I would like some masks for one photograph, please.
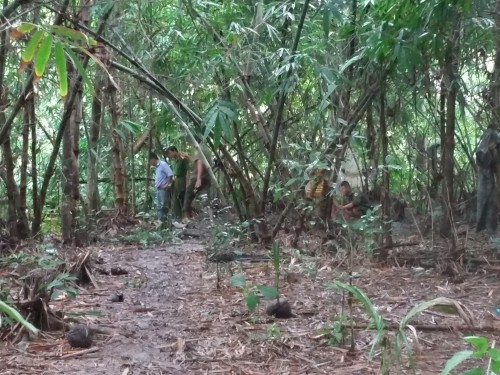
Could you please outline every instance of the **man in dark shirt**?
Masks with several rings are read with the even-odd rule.
[[[342,197],[342,203],[336,202],[334,199],[332,210],[332,219],[336,219],[338,211],[340,211],[344,220],[349,221],[361,218],[361,216],[365,214],[369,208],[368,200],[362,195],[355,195],[352,191],[350,184],[346,181],[343,181],[340,185],[340,190]]]

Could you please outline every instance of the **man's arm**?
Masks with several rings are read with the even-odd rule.
[[[202,177],[204,165],[202,160],[201,159],[197,159],[196,162],[196,179],[195,188],[197,189],[201,187],[202,183]]]
[[[169,163],[166,163],[162,165],[162,171],[165,175],[166,176],[166,180],[165,182],[162,186],[164,189],[170,186],[173,178],[173,174],[172,170],[168,164]]]

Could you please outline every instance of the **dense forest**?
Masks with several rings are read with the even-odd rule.
[[[500,356],[495,348],[500,310],[498,276],[497,202],[500,177],[500,1],[479,0],[241,0],[123,0],[4,0],[1,12],[0,53],[0,335],[7,345],[0,347],[0,364],[13,374],[42,372],[44,360],[70,358],[59,371],[78,373],[212,373],[218,371],[237,374],[355,374],[452,373],[457,365],[468,374],[500,374]],[[98,372],[75,361],[95,352],[104,367]],[[165,161],[173,168],[173,177],[158,185],[160,166]],[[166,214],[158,216],[158,192],[165,186]],[[182,222],[188,194],[194,202],[190,220]],[[345,213],[363,201],[367,206],[350,220]],[[128,340],[121,349],[107,344],[120,335]],[[8,345],[27,342],[15,359]],[[151,344],[137,330],[160,336]],[[260,304],[271,299],[263,316],[258,314]],[[178,173],[186,173],[187,194]],[[479,359],[472,370],[466,359]],[[464,334],[451,339],[450,329]],[[38,364],[28,363],[36,355]]]

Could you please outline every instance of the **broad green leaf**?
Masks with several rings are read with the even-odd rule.
[[[246,285],[246,280],[244,275],[242,274],[238,274],[233,276],[232,276],[230,280],[231,285],[232,285],[235,287],[244,288]]]
[[[500,374],[500,361],[498,360],[493,360],[492,358],[491,365],[491,369],[494,373],[499,374]]]
[[[65,101],[68,91],[68,83],[67,68],[64,50],[62,45],[60,42],[56,42],[55,47],[55,54],[54,52],[55,60],[55,64],[56,70],[59,80],[59,89],[60,95]]]
[[[28,43],[21,56],[21,64],[19,70],[22,71],[27,67],[28,63],[32,61],[36,52],[38,49],[39,44],[41,40],[44,36],[45,32],[41,30],[37,30],[32,37]]]
[[[0,300],[0,312],[1,312],[13,320],[21,324],[30,331],[35,334],[36,334],[40,331],[29,322],[23,318],[21,314],[15,309],[10,306],[4,302]]]
[[[278,296],[278,292],[276,288],[271,286],[261,285],[259,286],[257,286],[258,291],[266,298],[271,299],[276,299]]]
[[[454,354],[446,363],[445,367],[441,373],[441,375],[448,375],[454,368],[458,366],[463,362],[471,358],[473,354],[473,351],[467,350],[463,351],[461,351]]]
[[[496,348],[491,348],[488,350],[488,354],[491,359],[496,361],[500,361],[500,349]]]
[[[465,341],[473,346],[474,350],[474,355],[479,357],[480,356],[481,356],[488,351],[489,347],[489,343],[487,338],[478,336],[469,336],[464,338],[464,342]]]
[[[259,297],[253,292],[249,292],[246,296],[246,301],[247,307],[249,310],[250,311],[254,311],[257,306],[259,301]]]
[[[40,45],[36,58],[34,67],[35,73],[35,79],[38,79],[42,77],[45,71],[48,60],[49,59],[52,47],[52,42],[53,40],[51,34],[46,34]]]

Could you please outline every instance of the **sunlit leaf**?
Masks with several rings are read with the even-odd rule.
[[[489,348],[489,343],[487,338],[478,336],[468,336],[464,338],[464,342],[465,341],[473,346],[474,350],[474,355],[479,357],[480,356],[481,356],[487,352]]]
[[[56,70],[59,80],[59,93],[64,101],[66,97],[68,92],[68,84],[67,67],[64,50],[62,45],[60,42],[56,42],[55,47],[55,54],[54,52],[55,60],[55,66]]]
[[[35,54],[38,49],[39,44],[41,40],[45,34],[43,30],[37,30],[32,37],[28,43],[21,56],[21,63],[19,69],[21,73],[33,59]]]
[[[16,27],[12,27],[9,31],[9,35],[11,38],[18,39],[23,37],[27,34],[37,28],[34,24],[24,23]]]
[[[52,47],[53,38],[50,34],[46,34],[43,39],[40,45],[36,58],[34,66],[35,76],[35,81],[43,76],[46,68],[47,63],[51,53]]]

